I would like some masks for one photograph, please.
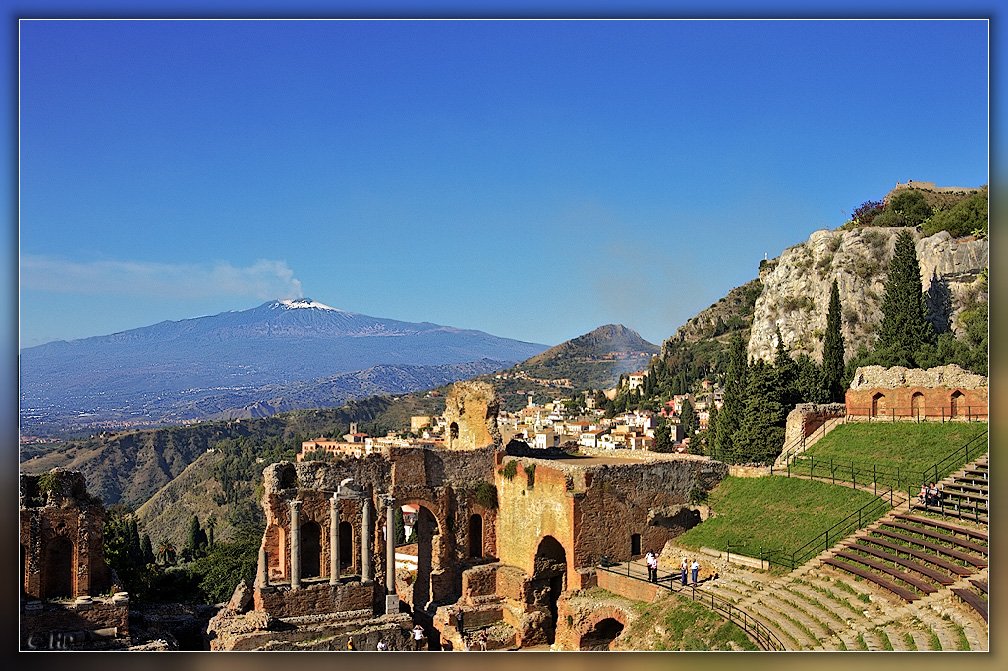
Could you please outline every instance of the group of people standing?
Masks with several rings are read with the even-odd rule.
[[[690,565],[686,557],[682,557],[681,568],[681,583],[683,586],[687,585],[687,570],[691,571],[693,585],[697,585],[700,565],[695,557]],[[650,551],[645,555],[645,559],[648,569],[648,578],[649,582],[658,583],[658,554]]]

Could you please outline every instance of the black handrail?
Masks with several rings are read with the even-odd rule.
[[[759,645],[765,650],[785,651],[786,649],[778,637],[758,619],[735,606],[730,601],[711,592],[701,593],[698,599],[697,589],[694,584],[688,596],[692,600],[708,607],[713,611],[727,616],[728,620],[738,625]],[[596,569],[619,575],[625,575],[620,571],[614,570],[607,557],[603,557]],[[668,576],[670,590],[682,596],[685,590],[676,585],[676,574],[671,572]],[[626,576],[638,580],[649,582],[647,578],[643,577],[643,573],[632,574],[631,570],[632,562],[628,561]]]
[[[922,471],[921,476],[921,485],[931,481],[937,481],[940,479],[938,475],[940,471],[944,474],[944,467],[945,463],[954,458],[961,452],[965,452],[963,463],[969,463],[969,456],[970,446],[980,439],[988,435],[989,431],[986,430],[976,436],[965,444],[931,466]]]

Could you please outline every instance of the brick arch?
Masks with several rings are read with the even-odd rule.
[[[47,540],[42,549],[43,560],[42,565],[41,596],[45,599],[76,596],[76,586],[75,573],[77,548],[75,543],[65,535],[57,534]]]
[[[633,618],[628,609],[614,605],[602,605],[592,610],[590,615],[571,630],[568,639],[577,650],[581,650],[582,640],[602,622],[607,619],[611,619],[620,623],[624,630],[631,623]]]
[[[445,567],[452,563],[451,550],[451,536],[448,532],[447,519],[440,515],[439,505],[422,497],[414,497],[395,498],[395,506],[410,505],[418,507],[418,512],[415,527],[417,531],[417,570],[412,595],[414,612],[418,609],[423,609],[428,602],[437,601],[444,596],[444,587],[435,576],[440,575]],[[433,520],[434,528],[424,528],[426,520]],[[435,535],[440,540],[435,546],[433,542]]]

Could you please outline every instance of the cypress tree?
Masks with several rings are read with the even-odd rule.
[[[143,560],[144,564],[150,564],[155,562],[155,558],[150,537],[147,533],[144,533],[141,540],[141,548],[143,556]]]
[[[735,453],[733,439],[741,424],[748,369],[748,365],[746,349],[740,333],[736,332],[732,337],[729,349],[722,410],[718,414],[715,430],[714,443],[718,458],[732,458]]]
[[[837,280],[833,279],[828,309],[827,325],[823,343],[822,385],[830,402],[842,402],[844,391],[842,385],[844,374],[844,341],[841,329],[841,307]]]
[[[394,541],[396,546],[400,546],[406,544],[404,517],[400,506],[396,506],[394,513]]]
[[[738,462],[770,462],[780,453],[783,444],[787,411],[781,399],[782,389],[777,382],[777,370],[759,358],[749,369],[740,427],[733,438],[734,448],[734,459]]]
[[[884,350],[891,365],[916,367],[915,356],[922,345],[934,343],[934,330],[927,318],[927,309],[924,299],[920,271],[913,236],[907,229],[897,235],[893,256],[889,264],[881,306],[883,318],[879,328],[879,338],[875,350]]]
[[[684,432],[684,436],[692,438],[694,435],[698,420],[692,404],[688,399],[684,399],[680,415],[680,421]]]

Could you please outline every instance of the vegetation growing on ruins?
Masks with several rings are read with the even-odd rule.
[[[727,477],[709,493],[708,503],[713,514],[703,523],[691,529],[676,539],[677,544],[696,549],[705,546],[724,551],[730,549],[749,556],[759,556],[759,550],[797,549],[875,498],[873,494],[838,485],[803,479],[773,476],[757,478]]]

